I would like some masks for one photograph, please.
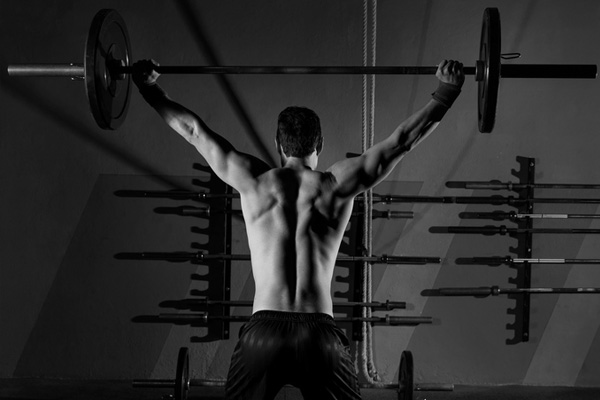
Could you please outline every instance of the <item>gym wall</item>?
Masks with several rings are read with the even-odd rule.
[[[100,8],[115,8],[127,22],[134,60],[152,58],[164,65],[204,65],[208,58],[188,21],[197,21],[222,65],[362,65],[362,0],[243,1],[131,1],[3,0],[0,4],[0,106],[1,219],[0,308],[0,377],[37,377],[97,379],[173,378],[178,347],[190,346],[193,378],[225,378],[240,323],[232,323],[229,341],[213,340],[203,327],[133,322],[136,317],[171,311],[159,305],[164,301],[191,298],[190,290],[206,290],[205,265],[116,259],[119,252],[194,251],[211,240],[212,227],[200,219],[157,213],[156,208],[199,204],[193,201],[118,197],[117,190],[196,189],[210,177],[197,166],[205,164],[192,147],[169,130],[134,89],[127,119],[117,131],[99,130],[90,114],[83,83],[55,78],[8,78],[7,64],[81,62],[89,23]],[[399,354],[406,348],[414,352],[416,381],[485,385],[513,384],[584,386],[600,386],[600,295],[543,295],[531,297],[530,339],[524,342],[515,333],[515,300],[505,297],[423,297],[423,290],[440,287],[511,286],[515,268],[456,265],[456,257],[508,256],[517,240],[508,236],[434,234],[429,227],[497,224],[492,221],[463,221],[458,214],[465,211],[512,211],[511,207],[450,204],[406,204],[375,207],[415,212],[412,220],[375,220],[373,253],[440,257],[443,263],[417,266],[375,265],[373,299],[407,301],[409,308],[391,314],[433,316],[435,324],[412,327],[376,326],[374,337],[375,366],[385,381],[397,380]],[[446,188],[445,181],[514,181],[519,157],[535,158],[537,182],[600,183],[599,93],[597,80],[500,80],[496,125],[491,135],[477,130],[477,83],[468,76],[462,94],[435,133],[408,155],[375,193],[433,196],[482,196],[512,193]],[[510,63],[597,64],[600,58],[599,46],[589,46],[600,34],[600,4],[593,0],[514,1],[510,0],[397,1],[378,0],[377,65],[435,65],[447,57],[473,66],[478,56],[482,14],[485,7],[498,7],[502,24],[502,52],[521,52],[523,57]],[[320,115],[326,142],[319,169],[361,150],[362,76],[289,76],[227,76],[236,96],[273,160],[277,113],[288,105],[307,105]],[[162,76],[161,83],[171,96],[192,109],[238,148],[263,157],[217,78],[209,75]],[[376,141],[385,138],[402,120],[427,102],[438,83],[433,76],[378,76],[376,80]],[[533,256],[540,258],[600,258],[598,235],[534,235]],[[593,264],[532,267],[532,287],[600,287],[600,272]],[[232,264],[231,299],[252,299],[253,285],[247,261]],[[539,205],[537,212],[600,213],[595,205]],[[538,190],[536,197],[600,197],[600,190]],[[233,218],[232,254],[248,252],[242,220]],[[336,301],[347,300],[349,268],[339,268],[333,286]],[[537,225],[599,229],[594,219]],[[250,311],[239,307],[232,312],[241,315]]]

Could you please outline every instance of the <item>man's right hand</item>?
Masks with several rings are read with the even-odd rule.
[[[436,77],[442,82],[458,86],[459,88],[463,85],[465,78],[463,70],[463,64],[457,61],[451,60],[443,60],[438,66],[436,73]]]
[[[160,65],[153,60],[142,60],[133,64],[133,71],[132,78],[135,84],[140,88],[147,86],[151,86],[155,84],[157,80],[160,75],[155,69]]]

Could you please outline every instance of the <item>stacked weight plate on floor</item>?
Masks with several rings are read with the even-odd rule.
[[[401,357],[399,369],[398,400],[412,400],[414,391],[414,370],[413,357],[411,352],[407,350],[402,352]]]
[[[177,362],[176,377],[174,388],[174,396],[175,400],[186,400],[190,386],[189,357],[189,351],[187,347],[182,347],[179,351]]]
[[[411,351],[402,351],[399,370],[398,400],[412,400],[414,391],[414,372],[413,357]],[[177,362],[176,377],[174,384],[174,396],[175,400],[186,400],[190,386],[189,357],[189,349],[183,346],[179,351]]]
[[[186,347],[181,347],[178,353],[176,371],[174,380],[157,379],[135,380],[131,383],[133,387],[148,388],[161,388],[174,390],[172,397],[176,400],[186,400],[191,386],[199,386],[224,387],[226,382],[223,380],[190,379],[190,364],[189,349]],[[399,400],[412,400],[415,391],[451,391],[455,388],[453,384],[422,383],[414,384],[413,357],[411,351],[403,351],[401,355],[399,369],[399,379],[398,384],[394,385],[390,384],[378,385],[366,385],[362,387],[382,389],[395,389]]]

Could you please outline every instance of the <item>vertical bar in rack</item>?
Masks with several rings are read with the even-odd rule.
[[[534,201],[533,203],[534,195],[535,171],[535,158],[528,158],[528,167],[526,179],[527,187],[525,190],[525,196],[527,200],[525,204],[526,209],[525,212],[529,214],[534,214]],[[523,300],[522,304],[523,308],[522,319],[522,342],[529,342],[530,308],[530,293],[523,293]],[[531,288],[531,263],[525,262],[522,267],[523,271],[523,288]],[[525,235],[525,258],[532,258],[533,238],[531,231],[528,231]],[[526,229],[533,229],[533,220],[530,218],[526,218]]]
[[[225,196],[225,225],[224,234],[225,254],[232,254],[232,204],[233,200],[231,195],[233,192],[232,186],[225,185],[225,193],[229,196]],[[231,286],[231,259],[225,259],[223,266],[223,294],[222,298],[225,302],[230,300]],[[230,322],[223,318],[223,327],[222,338],[226,340],[230,338]],[[223,307],[223,316],[230,316],[230,307]]]
[[[508,329],[514,331],[514,337],[507,340],[507,344],[516,344],[529,341],[530,301],[530,294],[521,292],[517,293],[518,289],[531,287],[531,264],[526,262],[522,264],[510,263],[509,268],[514,270],[514,275],[508,278],[508,283],[514,286],[515,292],[508,294],[507,298],[514,301],[514,307],[507,309],[508,314],[514,316],[514,322],[506,325]],[[518,194],[517,202],[513,203],[518,213],[527,214],[533,213],[534,193],[530,184],[534,184],[535,174],[535,160],[527,157],[517,156],[517,161],[519,165],[519,170],[513,169],[511,174],[518,179],[519,184],[510,189]],[[529,229],[533,227],[533,220],[529,218],[523,218],[515,221],[520,232],[511,234],[517,241],[517,246],[510,246],[510,252],[515,254],[517,258],[531,258],[532,250],[532,234]]]
[[[208,249],[209,253],[231,254],[231,213],[226,212],[231,209],[231,199],[226,196],[210,198],[210,232],[208,240]],[[230,300],[230,269],[231,261],[226,256],[221,259],[212,259],[207,261],[209,268],[209,289],[206,294],[211,300]],[[210,320],[208,326],[212,340],[227,340],[230,336],[230,322],[224,318]],[[209,186],[211,193],[226,194],[232,189],[212,173]],[[210,315],[230,317],[230,307],[214,304],[207,307]]]
[[[353,281],[354,293],[352,301],[359,302],[363,301],[362,295],[363,279],[363,261],[355,261],[353,264],[354,277]],[[363,256],[365,252],[362,239],[364,234],[363,225],[358,218],[353,221],[353,223],[356,227],[354,236],[355,240],[355,256]],[[354,341],[361,342],[364,340],[362,322],[355,320],[352,324],[352,338]],[[352,312],[352,316],[356,318],[362,318],[362,307],[353,307]],[[359,213],[365,212],[364,206],[362,201],[354,203],[354,207],[358,209]]]

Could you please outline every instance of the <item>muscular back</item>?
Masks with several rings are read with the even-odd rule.
[[[335,196],[336,182],[331,173],[316,172],[304,167],[293,168],[285,167],[269,170],[258,177],[250,190],[245,190],[241,195],[241,201],[252,259],[252,267],[256,288],[253,311],[268,310],[303,312],[320,312],[332,315],[331,282],[337,254],[352,208],[352,200],[340,200]]]
[[[236,150],[227,140],[210,129],[201,118],[185,107],[171,100],[156,82],[159,75],[152,60],[135,63],[133,78],[144,98],[161,116],[169,126],[197,149],[217,175],[240,193],[251,253],[253,273],[256,285],[254,311],[267,309],[285,311],[332,313],[330,289],[336,255],[351,212],[353,198],[359,193],[373,187],[387,176],[404,155],[429,135],[435,128],[459,93],[464,80],[461,63],[445,60],[439,64],[436,75],[444,85],[426,105],[405,120],[386,138],[365,151],[361,156],[340,161],[331,166],[326,173],[315,172],[304,166],[315,166],[323,141],[319,141],[313,153],[301,158],[289,157],[282,168],[270,169],[268,165],[254,157]],[[278,150],[284,162],[283,149],[278,141]]]

